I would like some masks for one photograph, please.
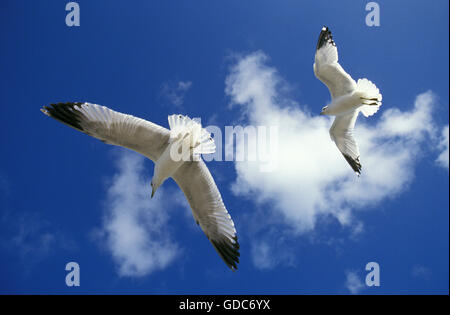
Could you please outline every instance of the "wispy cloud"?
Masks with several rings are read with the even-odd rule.
[[[277,246],[272,242],[267,241],[263,240],[258,240],[251,243],[251,255],[252,261],[254,265],[257,269],[264,270],[271,269],[277,266],[283,265],[284,266],[295,266],[295,256],[288,250],[286,248],[283,244],[279,244],[281,248]]]
[[[414,277],[419,278],[425,280],[429,280],[432,274],[430,269],[422,265],[415,265],[412,269],[412,274]]]
[[[276,69],[267,65],[267,56],[259,51],[240,58],[231,68],[226,80],[226,91],[234,107],[238,107],[249,124],[256,126],[278,126],[278,160],[273,164],[279,166],[274,172],[260,172],[258,162],[235,162],[237,178],[232,187],[233,194],[253,200],[264,208],[265,215],[289,228],[295,235],[314,230],[319,217],[333,217],[344,226],[354,227],[360,231],[362,226],[355,218],[355,211],[374,207],[378,203],[403,191],[414,177],[414,168],[424,142],[433,132],[432,111],[435,97],[431,91],[418,95],[411,109],[404,111],[388,106],[377,116],[370,118],[370,124],[366,123],[364,117],[359,118],[355,132],[360,147],[363,173],[359,179],[355,176],[329,137],[329,129],[332,123],[332,119],[313,114],[305,107],[283,95],[282,91],[288,90],[288,84],[278,73]]]
[[[442,131],[439,143],[438,148],[441,152],[437,160],[438,164],[445,168],[449,169],[449,124],[442,129]]]
[[[192,82],[190,81],[179,81],[176,83],[171,83],[167,82],[162,85],[162,88],[161,95],[174,106],[179,107],[183,104],[185,96],[187,92],[192,86]]]
[[[18,249],[21,256],[26,257],[27,260],[31,260],[35,262],[42,260],[45,256],[49,254],[56,243],[56,236],[55,231],[52,231],[51,226],[48,222],[40,218],[36,215],[31,214],[29,215],[23,215],[15,220],[16,228],[16,232],[9,241],[12,246]]]
[[[347,271],[346,274],[346,279],[345,286],[351,294],[359,294],[365,287],[365,286],[357,272],[353,271]]]
[[[105,205],[105,214],[102,228],[96,233],[100,240],[106,244],[106,248],[111,254],[118,268],[118,274],[121,276],[138,277],[147,275],[155,271],[166,268],[180,254],[180,248],[171,238],[170,229],[168,225],[169,213],[177,201],[173,201],[163,187],[159,188],[153,199],[150,199],[150,178],[144,170],[144,158],[135,153],[123,150],[119,155],[116,163],[118,170],[111,180],[111,185],[108,190]]]
[[[71,250],[76,247],[72,241],[49,220],[43,217],[39,210],[33,210],[23,211],[10,205],[11,197],[14,192],[12,188],[12,184],[6,176],[0,171],[0,206],[2,210],[0,214],[0,251],[10,252],[14,258],[16,258],[21,265],[25,276],[29,273],[35,265],[47,259],[58,250]]]
[[[28,275],[35,266],[47,260],[60,250],[69,251],[76,249],[76,245],[62,232],[58,229],[48,220],[44,218],[37,212],[27,212],[9,211],[4,208],[1,219],[2,230],[0,234],[0,251],[11,253],[10,258],[14,257],[21,266],[23,271],[23,275]]]

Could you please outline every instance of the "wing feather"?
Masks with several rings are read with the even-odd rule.
[[[352,78],[342,67],[338,62],[338,53],[336,45],[332,38],[332,35],[328,28],[329,27],[324,27],[320,33],[315,55],[314,72],[316,77],[327,86],[333,99],[340,96],[345,95],[354,91],[356,87],[356,83]]]
[[[158,125],[137,117],[117,112],[106,107],[94,104],[86,103],[58,103],[47,106],[40,110],[47,115],[69,126],[109,144],[122,146],[138,152],[146,156],[155,162],[158,159],[167,145],[170,134],[169,130]]]
[[[216,250],[227,266],[233,270],[237,269],[237,265],[239,262],[239,245],[234,224],[223,202],[219,191],[207,167],[203,161],[199,160],[184,163],[172,176],[175,181],[183,191],[190,205],[195,220],[200,226]]]
[[[361,174],[361,169],[362,167],[359,160],[360,154],[358,146],[354,137],[354,129],[359,110],[357,109],[352,112],[342,115],[336,117],[330,129],[330,135],[332,139],[336,144],[338,148],[341,152],[354,171],[359,175]]]

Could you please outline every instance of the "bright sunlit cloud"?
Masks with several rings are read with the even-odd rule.
[[[373,208],[380,202],[393,197],[406,189],[414,177],[414,168],[422,150],[423,144],[434,132],[432,113],[435,96],[431,91],[420,94],[410,108],[404,112],[397,108],[386,99],[381,111],[376,115],[366,120],[361,116],[356,125],[355,136],[361,150],[362,176],[357,178],[330,138],[329,134],[332,118],[312,114],[305,106],[285,97],[280,91],[286,90],[287,84],[274,68],[267,65],[268,58],[263,52],[256,52],[239,58],[231,68],[226,80],[226,94],[230,97],[232,107],[239,107],[241,113],[246,119],[249,125],[277,125],[279,134],[278,145],[278,168],[272,172],[259,172],[258,162],[235,162],[237,177],[231,188],[235,195],[253,200],[271,223],[282,223],[295,234],[303,234],[314,229],[320,216],[334,217],[343,226],[349,226],[361,231],[363,226],[355,218],[355,212]],[[326,100],[328,96],[324,87],[324,95],[317,95],[318,100]],[[256,253],[264,252],[264,247],[257,246]]]

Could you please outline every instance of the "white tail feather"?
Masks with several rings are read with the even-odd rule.
[[[170,129],[170,137],[172,141],[176,139],[184,138],[189,135],[191,138],[191,146],[193,149],[193,153],[197,155],[202,154],[210,154],[215,152],[215,144],[213,139],[208,131],[202,127],[200,123],[192,119],[187,116],[175,114],[168,116],[168,120]]]
[[[382,94],[380,94],[379,90],[374,83],[369,80],[365,78],[357,80],[357,85],[356,89],[357,91],[363,99],[362,105],[360,108],[360,110],[365,117],[371,116],[377,112],[382,104]]]

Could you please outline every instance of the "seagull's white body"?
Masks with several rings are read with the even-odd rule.
[[[172,176],[185,162],[193,160],[198,161],[200,154],[214,153],[215,147],[214,142],[206,131],[202,129],[200,124],[183,115],[171,115],[168,119],[171,130],[167,145],[162,153],[155,162],[154,171],[154,176],[152,180],[152,186],[156,184],[155,190],[168,178]]]
[[[352,112],[358,107],[361,106],[361,93],[355,90],[354,92],[334,98],[331,103],[327,105],[327,109],[325,111],[327,115],[338,116]]]
[[[155,163],[154,168],[154,173],[153,180],[161,185],[167,178],[171,177],[175,172],[185,161],[181,160],[172,160],[170,152],[173,150],[177,150],[178,147],[183,148],[183,140],[180,139],[168,144],[168,145],[161,155]]]
[[[323,27],[319,37],[315,55],[314,72],[317,78],[325,84],[328,88],[332,97],[332,101],[329,105],[324,107],[321,113],[323,115],[331,115],[336,117],[330,131],[330,136],[354,171],[359,175],[361,171],[361,165],[359,159],[360,154],[358,146],[353,136],[353,131],[359,112],[362,112],[364,116],[368,117],[376,113],[381,105],[382,96],[379,92],[378,88],[370,81],[366,79],[359,79],[357,83],[342,67],[338,62],[338,52],[330,31],[327,27]]]
[[[172,177],[182,190],[190,204],[194,218],[200,226],[221,257],[232,270],[236,269],[239,261],[239,246],[233,222],[223,202],[219,191],[207,167],[201,158],[200,154],[214,153],[215,149],[215,144],[209,133],[197,122],[185,116],[179,115],[169,115],[170,130],[145,120],[129,115],[120,113],[103,106],[87,103],[58,103],[42,109],[45,114],[69,126],[101,140],[106,143],[126,147],[144,155],[155,162],[153,179],[151,184],[154,192],[167,178]]]

